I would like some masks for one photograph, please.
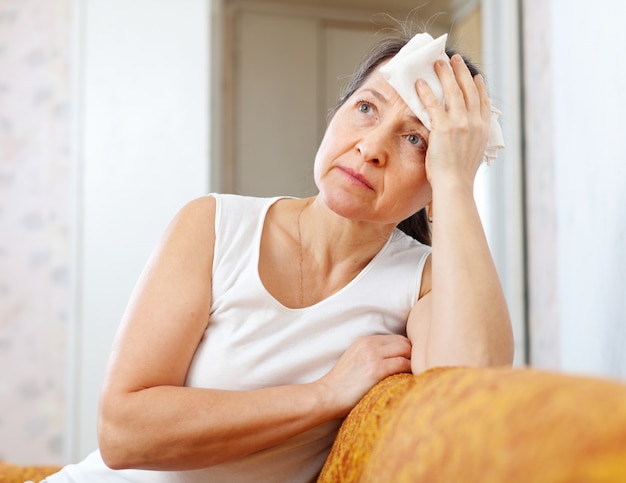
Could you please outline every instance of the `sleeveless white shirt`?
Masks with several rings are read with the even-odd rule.
[[[381,334],[405,334],[407,317],[418,296],[423,268],[430,249],[396,229],[381,250],[355,278],[339,291],[312,306],[296,309],[285,307],[266,290],[259,277],[258,268],[261,236],[267,210],[278,198],[256,198],[233,195],[210,195],[216,198],[216,238],[213,268],[211,314],[203,337],[195,353],[185,386],[244,391],[278,385],[308,383],[318,379],[327,373],[354,340],[359,336]],[[114,482],[198,482],[308,482],[316,480],[342,420],[334,420],[321,425],[274,447],[226,463],[200,470],[180,471],[110,470],[104,464],[97,450],[80,464],[68,466],[58,474],[48,478],[48,483],[93,481]]]

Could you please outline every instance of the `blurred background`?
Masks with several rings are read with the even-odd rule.
[[[27,464],[60,464],[79,460],[95,448],[97,399],[111,342],[133,286],[156,241],[173,215],[186,201],[212,191],[259,195],[313,195],[312,164],[332,105],[352,71],[375,40],[394,31],[393,19],[411,18],[418,28],[435,36],[449,32],[449,45],[469,56],[485,72],[495,105],[504,112],[502,122],[507,148],[490,167],[479,170],[476,197],[512,313],[516,340],[515,364],[626,380],[626,88],[626,68],[618,46],[626,45],[626,4],[617,0],[599,0],[593,5],[577,0],[0,0],[0,459]]]

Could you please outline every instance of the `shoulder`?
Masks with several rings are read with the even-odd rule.
[[[407,250],[412,251],[415,253],[428,253],[431,251],[431,247],[423,243],[408,235],[398,228],[395,228],[392,233],[391,238],[391,244],[396,247],[397,250]]]
[[[428,257],[426,258],[422,273],[421,280],[419,295],[418,300],[423,298],[427,294],[431,291],[432,287],[432,258],[429,251]]]
[[[403,259],[409,261],[417,266],[417,268],[421,271],[428,260],[433,248],[415,239],[396,228],[392,233],[389,245],[389,253],[394,257]]]
[[[419,300],[427,293],[431,291],[431,259],[432,247],[422,243],[396,228],[392,234],[391,243],[392,256],[397,257],[402,256],[402,258],[415,266],[419,279],[419,290],[415,300]]]
[[[219,209],[220,205],[237,207],[238,206],[257,206],[261,207],[274,204],[276,201],[285,198],[292,198],[284,196],[266,197],[261,197],[224,193],[212,193],[200,198],[211,198],[215,200]]]
[[[250,210],[255,208],[262,209],[274,203],[278,198],[266,198],[254,197],[231,194],[224,194],[212,193],[192,200],[183,206],[177,214],[174,220],[178,222],[187,222],[196,223],[199,225],[209,225],[213,227],[223,213],[231,214],[239,212],[243,214],[251,214]]]
[[[207,195],[192,200],[185,204],[178,212],[173,220],[173,224],[190,229],[203,230],[203,228],[209,228],[213,226],[216,214],[216,198],[212,195]]]
[[[188,202],[180,208],[168,225],[157,249],[160,251],[169,247],[169,250],[183,250],[188,251],[203,247],[210,247],[214,244],[215,236],[215,231],[216,201],[214,197],[207,195],[192,200]]]

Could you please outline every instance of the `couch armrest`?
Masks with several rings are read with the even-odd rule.
[[[5,483],[23,483],[26,481],[31,481],[38,482],[50,475],[59,471],[61,467],[55,466],[33,466],[15,465],[0,461],[0,482]]]
[[[614,381],[526,369],[478,369],[457,367],[433,369],[418,376],[403,374],[387,378],[371,390],[346,418],[320,476],[318,482],[459,482],[501,483],[584,482],[626,482],[626,384]]]

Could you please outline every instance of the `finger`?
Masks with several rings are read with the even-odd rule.
[[[381,356],[386,359],[399,357],[406,358],[410,358],[412,346],[408,338],[401,336],[385,336],[388,337],[381,349]]]
[[[476,85],[469,69],[461,55],[455,53],[450,60],[451,65],[454,72],[456,81],[463,94],[466,107],[468,111],[473,109],[480,110],[480,96]]]
[[[360,339],[382,345],[397,343],[404,343],[402,342],[410,343],[408,338],[402,335],[394,334],[379,334],[375,335],[371,335],[358,338]]]
[[[408,338],[400,335],[374,335],[362,338],[359,342],[367,358],[371,357],[377,360],[398,357],[410,357],[411,351],[411,344]]]
[[[440,116],[445,114],[445,110],[440,101],[439,101],[426,81],[422,79],[418,79],[416,83],[416,89],[418,96],[424,107],[435,124]]]
[[[445,62],[439,59],[435,64],[435,69],[443,89],[444,100],[448,111],[452,109],[466,108],[464,94],[457,80],[455,71]]]
[[[486,84],[482,75],[479,74],[474,77],[474,82],[480,98],[480,104],[481,116],[485,122],[489,123],[491,116],[491,102]]]
[[[382,370],[381,379],[394,374],[411,372],[411,362],[409,358],[401,357],[395,357],[397,358],[384,359],[381,369]]]

